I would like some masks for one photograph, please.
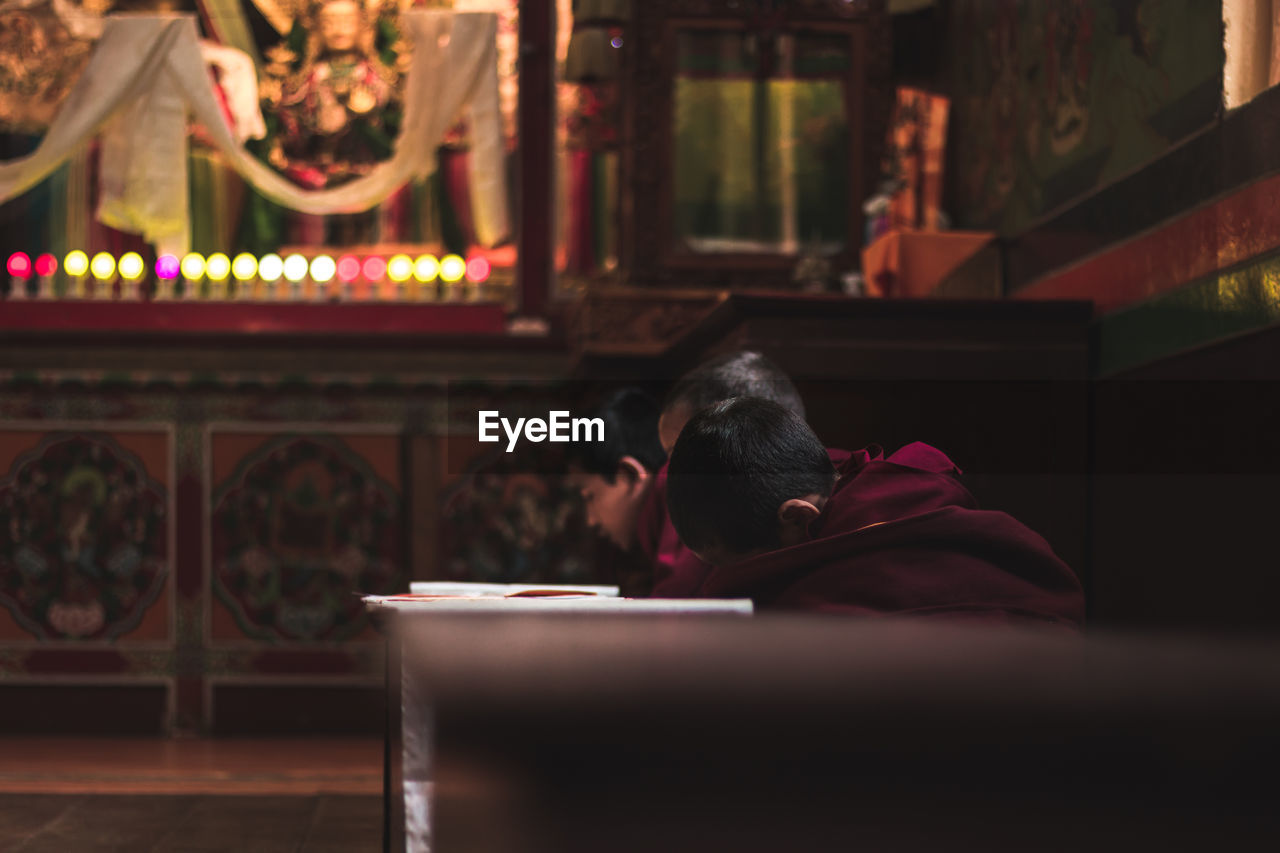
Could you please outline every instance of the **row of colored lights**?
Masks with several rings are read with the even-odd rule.
[[[465,260],[459,255],[447,255],[439,259],[429,254],[412,258],[404,253],[387,258],[368,256],[362,260],[352,255],[334,257],[323,254],[308,259],[298,253],[282,258],[275,253],[259,257],[244,252],[232,259],[222,252],[204,256],[198,253],[189,253],[180,259],[174,255],[161,255],[155,260],[154,271],[158,279],[171,280],[180,277],[193,281],[205,278],[217,282],[231,277],[239,281],[251,280],[300,282],[307,278],[322,285],[335,279],[348,283],[363,277],[370,282],[382,281],[384,277],[400,284],[413,279],[424,284],[438,280],[453,284],[464,279],[477,284],[486,281],[491,273],[490,261],[478,256]],[[139,253],[129,252],[117,259],[108,252],[97,253],[91,259],[84,251],[74,250],[65,256],[61,267],[68,276],[79,277],[88,274],[101,281],[111,280],[116,274],[128,281],[139,281],[146,273],[145,262]],[[25,252],[15,252],[8,258],[7,270],[13,278],[27,279],[32,275],[51,276],[58,270],[58,260],[53,254],[41,254],[33,261]]]

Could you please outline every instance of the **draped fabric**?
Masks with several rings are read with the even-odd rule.
[[[508,234],[495,49],[496,17],[492,14],[460,14],[443,11],[409,11],[401,19],[413,46],[413,62],[406,81],[404,122],[392,157],[367,175],[333,189],[303,190],[245,151],[226,123],[201,54],[195,20],[191,15],[125,15],[109,17],[89,64],[39,146],[30,156],[0,165],[0,201],[11,199],[45,178],[99,130],[103,134],[99,219],[116,228],[142,234],[162,252],[183,253],[190,245],[186,121],[188,112],[209,131],[210,140],[231,167],[268,200],[299,212],[318,214],[359,212],[375,206],[411,180],[422,180],[436,170],[435,149],[451,122],[466,108],[473,137],[469,163],[474,221],[478,239],[490,246]]]
[[[221,43],[236,49],[248,56],[256,66],[261,66],[261,59],[241,0],[199,0],[198,7],[212,34]]]
[[[232,119],[232,129],[238,142],[243,142],[248,139],[263,139],[266,135],[266,127],[259,105],[257,76],[252,59],[244,51],[202,40],[200,46],[204,62],[214,70]]]
[[[1280,82],[1280,0],[1223,0],[1223,14],[1225,29],[1225,46],[1224,91],[1226,107],[1232,108],[1243,105],[1265,89]]]

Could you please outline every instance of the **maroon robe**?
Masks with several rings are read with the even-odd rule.
[[[704,597],[750,597],[759,609],[825,611],[861,615],[943,616],[993,622],[1045,622],[1074,627],[1084,620],[1083,592],[1075,574],[1054,553],[1044,539],[1005,513],[979,510],[973,497],[956,478],[960,471],[941,451],[917,442],[884,459],[877,449],[855,453],[842,467],[833,493],[810,530],[812,540],[717,568],[707,574],[697,593]]]
[[[649,596],[655,598],[689,598],[698,596],[701,585],[711,571],[711,567],[683,545],[670,519],[666,502],[666,489],[668,466],[664,463],[655,476],[655,481],[642,506],[638,521],[638,542],[642,550],[654,565],[653,586]],[[827,449],[833,463],[838,467],[851,457],[849,452],[837,449]]]
[[[666,506],[667,465],[665,463],[655,475],[655,481],[642,506],[638,520],[638,544],[654,567],[653,584],[650,594],[652,598],[683,598],[694,597],[711,568],[682,544],[671,522]]]

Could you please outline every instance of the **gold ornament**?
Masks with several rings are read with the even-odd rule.
[[[359,85],[351,94],[347,103],[348,108],[353,112],[359,114],[365,114],[375,107],[377,103],[375,96],[365,87]]]
[[[357,124],[383,129],[394,128],[399,104],[399,89],[407,64],[409,45],[400,37],[383,47],[396,57],[391,66],[383,62],[377,43],[380,16],[397,16],[396,2],[384,3],[377,0],[321,0],[291,6],[292,20],[307,33],[301,50],[291,50],[285,41],[265,52],[266,63],[259,91],[265,110],[279,117],[278,137],[270,148],[269,162],[305,186],[328,186],[366,172],[386,155],[384,150],[353,131]]]

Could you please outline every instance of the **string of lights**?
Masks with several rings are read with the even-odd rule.
[[[181,278],[189,287],[206,281],[224,288],[229,279],[242,288],[259,283],[272,286],[282,280],[292,285],[313,284],[321,287],[335,281],[348,285],[363,282],[372,286],[388,282],[403,284],[414,281],[422,285],[438,282],[448,285],[460,283],[484,284],[493,272],[489,260],[479,255],[466,260],[457,254],[444,256],[395,254],[389,257],[319,254],[309,258],[297,253],[283,258],[273,253],[258,257],[248,253],[237,254],[234,259],[221,252],[206,256],[192,251],[181,258],[169,254],[157,256],[150,272],[156,283],[171,290],[174,282]],[[100,285],[121,280],[135,287],[149,276],[143,256],[131,251],[117,258],[109,252],[98,252],[91,257],[84,251],[72,250],[62,259],[61,270],[64,280],[81,285],[89,278]],[[59,274],[58,257],[47,253],[33,258],[21,251],[9,255],[6,269],[12,281],[25,284],[33,276],[48,284]]]

